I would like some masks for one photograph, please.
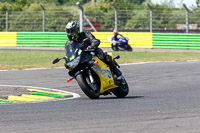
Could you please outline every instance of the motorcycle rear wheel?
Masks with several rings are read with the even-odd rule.
[[[96,80],[95,79],[95,83],[94,84],[90,83],[90,82],[89,78],[87,74],[82,73],[80,74],[76,77],[76,79],[80,87],[85,94],[91,99],[98,99],[100,95],[99,86]],[[96,87],[95,90],[94,92],[94,88],[91,87]]]
[[[119,98],[122,98],[126,96],[129,92],[129,88],[127,83],[125,79],[123,79],[122,84],[121,83],[120,87],[118,87],[112,90],[113,94]]]

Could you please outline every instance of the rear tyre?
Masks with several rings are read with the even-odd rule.
[[[123,98],[123,97],[127,96],[127,95],[129,92],[129,88],[127,83],[125,79],[122,79],[122,82],[120,86],[112,90],[113,94],[119,98]]]
[[[83,73],[82,73],[80,74],[76,77],[76,79],[80,87],[85,94],[91,99],[98,99],[100,95],[100,90],[99,92],[100,88],[99,90],[99,85],[97,80],[96,79],[94,84],[91,83],[87,74]]]

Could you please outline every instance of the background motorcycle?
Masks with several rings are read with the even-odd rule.
[[[94,52],[93,52],[86,50],[82,50],[79,48],[83,45],[79,43],[72,43],[74,44],[67,45],[66,48],[66,56],[62,58],[58,58],[54,59],[53,64],[57,63],[58,62],[62,59],[66,60],[65,61],[65,66],[69,71],[69,75],[73,78],[69,78],[68,81],[69,83],[72,79],[76,79],[77,82],[82,90],[89,98],[94,99],[98,99],[100,95],[107,95],[113,93],[115,96],[120,97],[124,97],[128,94],[129,90],[128,84],[127,83],[124,77],[119,81],[117,80],[117,76],[111,71],[107,64],[106,64],[97,57]],[[115,58],[119,58],[119,55],[118,57]]]
[[[114,52],[115,51],[132,51],[132,49],[130,45],[128,43],[128,38],[124,37],[126,38],[119,38],[115,41],[111,41],[111,38],[108,38],[108,40],[112,43],[111,46]]]

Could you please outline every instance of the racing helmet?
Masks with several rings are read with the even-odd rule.
[[[113,31],[114,33],[118,33],[118,29],[114,29]]]
[[[73,40],[76,39],[76,38],[80,32],[79,27],[79,22],[75,21],[72,21],[68,23],[67,24],[65,28],[65,31],[69,40]]]

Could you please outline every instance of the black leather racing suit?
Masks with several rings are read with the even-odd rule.
[[[125,38],[122,34],[116,33],[114,33],[111,38],[111,40],[115,40],[115,41],[119,38],[117,36],[119,35],[124,38]]]
[[[73,40],[68,40],[65,45],[65,46],[70,44],[74,42],[74,41],[79,43],[83,43],[83,41],[85,38],[89,38],[89,42],[86,44],[84,44],[84,48],[88,48],[95,49],[95,52],[98,58],[107,64],[109,64],[110,68],[118,77],[121,76],[121,72],[116,66],[116,65],[112,59],[112,57],[103,52],[103,50],[97,47],[100,45],[100,40],[97,39],[88,31],[84,32],[82,32],[78,34],[77,38]]]
[[[124,38],[125,38],[122,34],[116,33],[114,33],[111,38],[111,40],[114,46],[115,45],[119,42],[117,42],[118,36],[118,35]]]

